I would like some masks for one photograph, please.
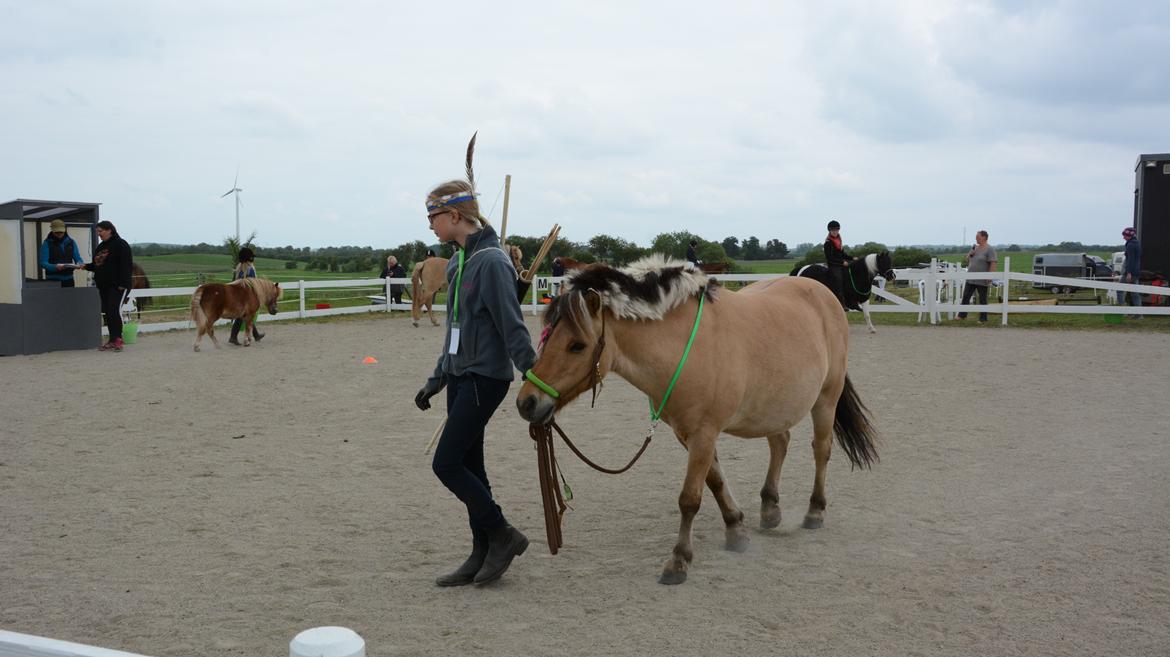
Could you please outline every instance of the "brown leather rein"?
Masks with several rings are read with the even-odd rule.
[[[537,447],[539,481],[544,512],[548,546],[551,554],[555,555],[563,544],[562,523],[564,512],[569,508],[557,483],[564,478],[555,457],[553,434],[554,430],[577,457],[595,470],[609,474],[620,474],[628,471],[646,450],[651,442],[652,434],[647,436],[642,446],[626,465],[619,469],[604,468],[583,455],[554,420],[547,424],[530,424],[529,432]],[[591,408],[595,405],[598,387],[601,383],[600,360],[605,344],[605,314],[602,310],[602,331],[593,355],[594,364],[590,374],[590,386],[592,390]]]

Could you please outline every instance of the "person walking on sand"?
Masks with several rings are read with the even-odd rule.
[[[414,399],[420,410],[430,409],[430,399],[446,387],[447,419],[435,451],[432,468],[439,480],[465,505],[472,536],[472,553],[457,569],[436,579],[437,586],[483,585],[501,578],[515,557],[524,553],[529,543],[525,535],[509,524],[493,496],[484,461],[484,428],[507,394],[515,369],[526,372],[536,360],[531,338],[522,316],[516,293],[516,273],[494,230],[480,214],[475,195],[471,160],[475,138],[468,147],[468,181],[457,180],[439,185],[426,198],[429,227],[441,241],[453,243],[457,251],[447,267],[450,305],[443,348],[432,374]]]

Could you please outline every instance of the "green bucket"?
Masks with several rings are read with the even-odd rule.
[[[139,326],[137,322],[128,322],[123,324],[122,331],[122,339],[125,344],[135,344],[137,339],[138,331]]]

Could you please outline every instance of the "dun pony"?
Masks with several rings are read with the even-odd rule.
[[[421,315],[421,311],[424,305],[432,325],[438,326],[439,322],[435,318],[432,311],[432,307],[436,294],[447,287],[446,270],[449,262],[447,258],[431,257],[415,264],[411,279],[412,322],[417,328]]]
[[[792,427],[811,414],[815,475],[804,528],[821,527],[827,502],[825,481],[833,434],[853,466],[866,467],[877,458],[872,426],[846,372],[849,330],[841,304],[823,284],[802,277],[758,281],[735,293],[717,286],[703,273],[682,263],[653,256],[620,270],[596,264],[570,275],[564,290],[548,307],[539,355],[516,399],[520,416],[532,423],[549,423],[559,410],[612,371],[642,391],[688,452],[679,504],[681,519],[677,540],[663,567],[660,583],[683,583],[693,557],[692,526],[701,502],[704,482],[713,494],[725,524],[725,548],[736,552],[746,549],[749,539],[743,513],[732,496],[717,456],[716,443],[721,433],[742,438],[767,437],[769,452],[761,495],[761,527],[774,528],[780,524],[779,481]],[[690,354],[680,366],[685,345]]]

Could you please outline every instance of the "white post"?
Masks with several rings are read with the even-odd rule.
[[[305,293],[304,280],[298,281],[299,299],[299,317],[303,319],[306,317],[305,302]]]
[[[1011,266],[1010,256],[1005,256],[1003,266],[1003,271],[1001,292],[1000,296],[1003,307],[1002,314],[1002,326],[1008,326],[1008,302],[1010,298],[1010,289],[1009,285],[1010,277],[1010,264]]]
[[[392,299],[391,296],[391,285],[390,280],[392,279],[388,276],[385,280],[385,287],[386,303],[385,310],[388,314],[391,309],[390,307]]]
[[[927,311],[931,324],[938,324],[939,320],[936,308],[936,297],[937,293],[936,288],[937,269],[938,263],[937,257],[932,257],[928,271],[927,271],[925,291],[927,296]]]

